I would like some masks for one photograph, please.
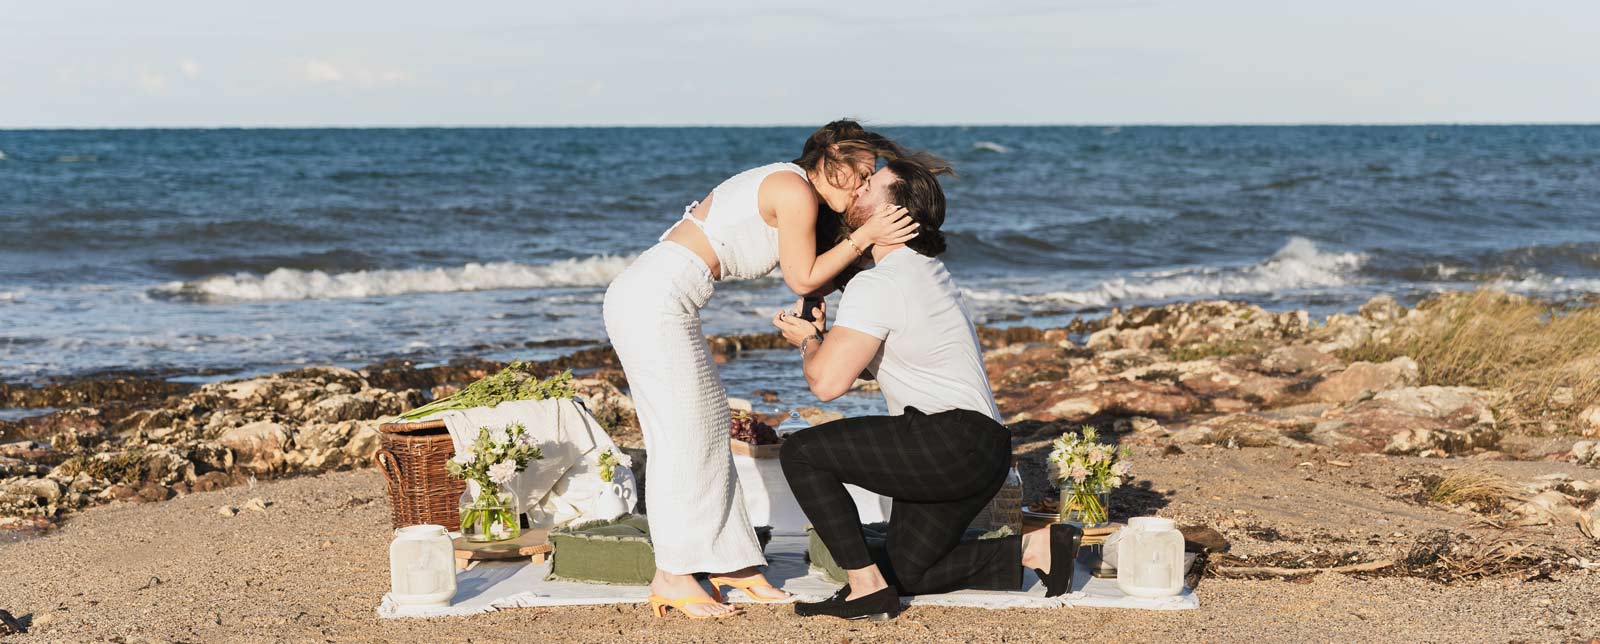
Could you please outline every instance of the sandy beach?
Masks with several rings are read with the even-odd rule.
[[[62,409],[4,426],[0,503],[8,527],[42,529],[0,546],[0,604],[30,629],[15,642],[144,641],[602,641],[721,642],[1071,641],[1090,636],[1107,641],[1585,641],[1600,634],[1600,543],[1593,538],[1600,484],[1586,378],[1537,398],[1528,383],[1586,373],[1585,351],[1522,364],[1474,387],[1445,380],[1479,376],[1439,369],[1449,358],[1424,340],[1440,328],[1458,329],[1451,348],[1586,346],[1590,313],[1572,313],[1551,324],[1541,303],[1496,294],[1453,294],[1407,309],[1381,297],[1355,313],[1313,322],[1302,312],[1270,313],[1243,303],[1202,302],[1120,312],[1063,329],[984,329],[985,358],[1001,407],[1008,414],[1029,502],[1051,493],[1043,465],[1050,439],[1089,424],[1133,450],[1136,482],[1112,494],[1112,518],[1158,513],[1210,535],[1207,573],[1198,586],[1202,609],[1167,613],[1107,609],[1005,610],[915,607],[887,625],[796,619],[787,607],[756,607],[729,623],[651,619],[644,605],[512,610],[468,618],[379,621],[374,610],[387,588],[389,514],[383,479],[368,466],[380,419],[471,381],[498,365],[472,361],[421,369],[394,363],[355,371],[320,367],[182,389],[130,379],[7,389],[7,399]],[[639,434],[608,351],[596,348],[538,366],[582,371],[580,392],[620,445],[638,446]],[[718,359],[737,363],[741,352],[772,345],[772,336],[712,337]],[[1458,331],[1480,314],[1498,316],[1492,340]],[[1352,564],[1365,572],[1321,572]]]
[[[1579,641],[1600,633],[1600,574],[1562,573],[1552,580],[1521,581],[1515,575],[1465,583],[1445,583],[1413,577],[1318,575],[1294,581],[1213,578],[1200,584],[1201,610],[1165,613],[1106,609],[1006,610],[912,608],[892,623],[877,625],[795,618],[787,607],[751,607],[745,616],[719,623],[651,619],[644,605],[512,610],[468,618],[379,620],[374,610],[387,585],[388,517],[381,476],[371,470],[328,474],[190,495],[164,503],[114,505],[87,510],[51,536],[0,547],[0,567],[10,572],[0,591],[0,605],[33,621],[34,631],[17,642],[145,641],[350,642],[417,641],[529,642],[584,641],[647,642],[967,642],[1076,641],[1088,634],[1113,642],[1158,641]],[[1470,517],[1387,499],[1361,484],[1392,479],[1393,471],[1438,471],[1447,464],[1435,459],[1356,458],[1351,467],[1298,466],[1307,455],[1279,447],[1245,451],[1212,449],[1144,461],[1149,482],[1176,489],[1163,513],[1181,518],[1229,517],[1239,525],[1273,525],[1283,536],[1271,542],[1250,538],[1245,529],[1224,529],[1239,552],[1260,554],[1334,548],[1384,554],[1432,529],[1469,530]],[[1390,518],[1382,537],[1329,540],[1378,515]],[[1553,464],[1501,464],[1509,474],[1574,471]],[[223,517],[217,508],[242,506],[255,497],[266,501],[267,509]]]

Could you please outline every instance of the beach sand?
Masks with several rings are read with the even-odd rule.
[[[1094,639],[1107,642],[1468,641],[1582,641],[1600,634],[1600,573],[1564,569],[1548,580],[1523,581],[1517,574],[1449,584],[1415,577],[1318,575],[1296,580],[1208,578],[1200,584],[1201,610],[1169,612],[1098,609],[1006,610],[913,607],[889,624],[869,624],[795,617],[788,606],[752,606],[744,616],[717,622],[651,618],[645,605],[510,610],[466,618],[379,620],[374,610],[387,588],[388,509],[382,477],[372,470],[322,474],[186,495],[162,503],[115,503],[86,510],[46,536],[0,546],[0,607],[32,622],[32,632],[6,642],[381,642],[614,642],[1044,642]],[[1353,550],[1365,557],[1392,556],[1429,529],[1472,531],[1473,515],[1407,502],[1391,490],[1399,472],[1439,472],[1459,460],[1374,456],[1345,457],[1350,466],[1328,464],[1327,453],[1281,448],[1195,448],[1173,455],[1149,447],[1135,455],[1151,488],[1142,498],[1182,521],[1209,522],[1234,541],[1233,553],[1270,560],[1271,553]],[[1584,478],[1600,478],[1595,470],[1557,463],[1497,462],[1482,465],[1511,478],[1561,471]],[[1517,529],[1512,537],[1561,543],[1576,535],[1566,526]],[[254,497],[269,503],[265,510],[223,516],[219,507],[241,508]]]

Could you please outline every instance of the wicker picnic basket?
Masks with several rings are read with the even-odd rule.
[[[453,478],[445,470],[445,463],[455,454],[452,441],[442,419],[409,423],[387,423],[380,426],[381,446],[374,458],[387,481],[393,528],[422,524],[438,524],[451,531],[459,530],[459,500],[466,488],[466,481]]]

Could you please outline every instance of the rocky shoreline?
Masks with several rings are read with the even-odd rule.
[[[1161,455],[1192,449],[1279,448],[1319,454],[1328,464],[1361,456],[1437,458],[1464,467],[1487,461],[1531,461],[1572,464],[1577,474],[1528,481],[1502,481],[1506,493],[1478,505],[1458,504],[1455,509],[1510,526],[1550,525],[1545,543],[1562,542],[1569,569],[1600,558],[1593,531],[1600,522],[1600,476],[1586,466],[1600,461],[1600,400],[1583,388],[1552,392],[1539,422],[1507,422],[1526,411],[1508,407],[1506,391],[1430,380],[1429,362],[1403,355],[1375,362],[1356,358],[1455,316],[1469,315],[1477,294],[1444,294],[1408,309],[1383,296],[1357,311],[1314,323],[1304,311],[1274,313],[1246,303],[1196,302],[1127,310],[1062,328],[984,328],[985,359],[998,401],[1017,435],[1016,448],[1033,496],[1048,488],[1042,461],[1050,438],[1085,424],[1097,426],[1117,440]],[[504,366],[492,361],[467,359],[428,368],[397,360],[360,369],[314,367],[200,386],[126,374],[36,386],[0,384],[0,400],[8,407],[54,407],[45,415],[0,422],[0,528],[42,531],[85,507],[114,502],[144,503],[266,479],[368,467],[378,444],[377,424]],[[622,446],[639,447],[638,429],[615,356],[602,345],[539,364],[540,372],[574,369],[590,409]],[[785,346],[777,333],[709,338],[717,360],[736,359],[741,351]],[[1125,512],[1140,509],[1141,499],[1160,491],[1119,491]],[[1396,480],[1392,492],[1429,495],[1426,482]]]

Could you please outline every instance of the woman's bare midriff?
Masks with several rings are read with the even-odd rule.
[[[702,259],[709,269],[714,280],[720,280],[720,263],[713,250],[709,240],[700,227],[680,220],[665,236],[663,240],[676,243],[689,249]],[[689,215],[703,222],[709,213],[711,202],[713,195],[707,195]]]

